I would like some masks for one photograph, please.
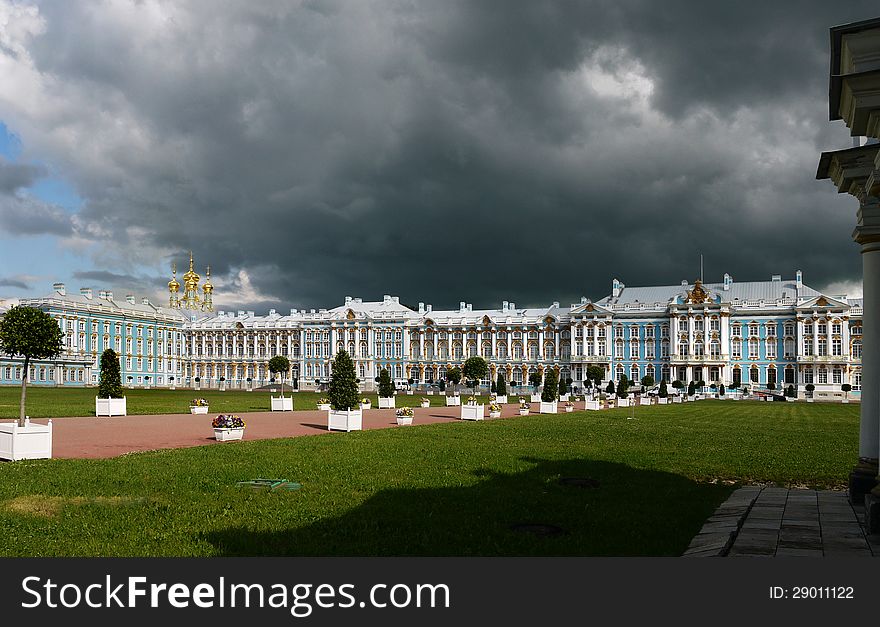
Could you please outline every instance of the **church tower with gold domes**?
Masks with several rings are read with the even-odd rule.
[[[190,252],[189,269],[182,277],[183,283],[183,292],[182,299],[180,294],[181,284],[176,277],[176,264],[172,264],[172,280],[168,283],[169,295],[169,307],[176,309],[186,309],[196,311],[214,311],[213,302],[213,293],[214,287],[210,279],[210,265],[207,269],[205,284],[201,288],[202,295],[200,295],[199,283],[202,278],[194,271],[194,261],[192,252]]]

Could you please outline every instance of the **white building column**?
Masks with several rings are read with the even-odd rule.
[[[861,245],[863,273],[863,325],[862,380],[859,455],[859,462],[850,478],[857,474],[872,474],[875,479],[878,473],[878,460],[880,449],[880,357],[876,349],[880,340],[880,204],[876,198],[867,203],[862,203],[858,213],[858,225],[853,234],[854,240]],[[880,484],[873,489],[873,494],[880,496]]]

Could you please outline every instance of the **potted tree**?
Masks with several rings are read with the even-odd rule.
[[[52,420],[47,425],[31,424],[25,410],[27,385],[30,373],[30,364],[34,360],[55,358],[61,352],[63,333],[58,324],[51,316],[36,308],[16,306],[9,309],[0,321],[0,351],[12,357],[19,357],[23,359],[19,420],[11,423],[0,423],[0,458],[15,461],[23,459],[44,459],[52,457]]]
[[[333,362],[329,387],[329,397],[331,408],[328,413],[328,430],[343,430],[348,432],[362,429],[362,411],[359,406],[358,389],[354,366],[349,354],[345,350],[338,352]]]
[[[242,440],[244,431],[246,425],[242,419],[236,415],[225,415],[221,414],[212,421],[212,425],[216,441],[225,441]]]
[[[484,358],[478,356],[474,356],[467,359],[464,364],[462,371],[465,378],[470,381],[474,396],[477,394],[477,388],[479,381],[487,376],[488,372],[488,365]]]
[[[687,393],[687,401],[694,401],[696,394],[696,381],[692,381],[688,384]]]
[[[381,409],[395,408],[395,387],[392,381],[388,370],[383,368],[380,372],[378,384],[378,408]]]
[[[144,378],[145,386],[146,390],[150,388],[150,381],[151,377],[148,375],[147,374]]]
[[[660,386],[658,393],[658,404],[668,404],[668,390],[665,378],[661,378]]]
[[[408,385],[408,389],[407,392],[409,395],[413,395],[415,390],[414,391],[414,387],[415,379],[411,378],[410,377],[407,381]],[[428,391],[433,395],[433,391],[429,389]]]
[[[630,403],[628,396],[629,381],[624,374],[618,382],[616,390],[617,404],[618,407],[629,407]]]
[[[774,391],[776,387],[774,383],[768,381],[767,388],[771,393]],[[771,396],[767,396],[763,399],[766,401],[772,401],[773,399],[772,394]]]
[[[568,402],[569,398],[569,381],[565,378],[560,378],[558,386],[559,400],[561,401]]]
[[[134,377],[130,375],[126,377],[128,378],[127,379],[129,387],[131,388],[133,384],[133,381]]]
[[[540,396],[538,393],[538,389],[542,382],[542,377],[541,373],[537,372],[533,372],[528,376],[529,383],[532,387],[532,391],[530,401],[533,402],[540,402],[541,400]]]
[[[731,396],[731,400],[741,400],[741,395],[738,390],[741,384],[734,380],[728,387],[733,391],[733,395]]]
[[[507,387],[505,379],[503,374],[499,373],[497,376],[496,387],[496,393],[495,402],[500,405],[508,403],[507,392]]]
[[[593,395],[593,389],[597,390],[601,387],[601,383],[604,377],[605,372],[603,367],[596,365],[589,365],[586,370],[586,380],[585,384],[589,384],[591,392],[591,398]]]
[[[248,392],[252,392],[252,378],[247,376],[246,381],[246,391]]]
[[[726,391],[725,387],[723,383],[722,383],[720,384],[719,385],[718,392],[719,398],[724,399],[725,397]]]
[[[219,391],[224,392],[226,388],[226,380],[225,376],[220,376],[219,378],[220,384]]]
[[[175,378],[174,376],[170,376],[169,379],[170,384],[170,388],[172,391],[175,390]]]
[[[197,375],[194,379],[195,385],[195,390],[198,391],[200,390],[200,377],[198,376]],[[129,381],[131,378],[132,377],[129,377]]]
[[[848,393],[852,390],[852,386],[849,383],[845,383],[841,385],[841,392],[842,390],[845,394],[845,398],[840,402],[844,403],[848,403]]]
[[[278,375],[280,382],[280,397],[270,396],[271,411],[293,411],[293,396],[285,397],[283,388],[285,375],[290,371],[290,361],[286,356],[280,355],[275,355],[269,360],[268,365],[269,371],[273,374]]]
[[[123,416],[127,414],[127,402],[122,389],[119,358],[113,349],[109,348],[103,351],[100,362],[99,386],[96,401],[96,416],[111,416],[118,415]]]
[[[807,398],[806,397],[807,402],[814,402],[813,393],[815,389],[815,385],[813,383],[809,383],[805,385],[805,389],[808,393]]]
[[[459,367],[455,366],[446,370],[446,380],[452,385],[446,396],[446,406],[460,406],[460,397],[456,387],[461,380],[461,371]]]
[[[544,382],[539,409],[539,413],[544,414],[557,414],[557,406],[559,385],[558,380],[558,371],[554,368],[549,368],[544,377]]]

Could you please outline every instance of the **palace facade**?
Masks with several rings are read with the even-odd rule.
[[[79,294],[68,294],[60,283],[49,296],[21,300],[21,304],[40,308],[56,318],[65,334],[65,351],[57,360],[32,365],[30,381],[37,385],[96,385],[100,352],[109,347],[119,352],[124,383],[139,387],[193,386],[197,377],[201,387],[253,388],[269,383],[268,359],[279,354],[291,360],[291,376],[302,389],[313,389],[329,381],[332,358],[343,349],[351,354],[364,389],[371,389],[380,369],[387,368],[394,379],[425,384],[443,379],[447,369],[476,354],[488,360],[493,381],[501,373],[509,383],[525,384],[532,373],[554,368],[580,388],[590,365],[602,366],[607,379],[654,377],[655,381],[699,381],[781,388],[793,385],[802,397],[806,383],[815,384],[817,397],[842,397],[841,385],[850,384],[856,398],[861,390],[862,300],[822,294],[804,284],[800,270],[790,280],[774,274],[769,281],[737,282],[727,273],[720,282],[630,288],[614,278],[610,294],[598,300],[526,309],[505,300],[498,309],[477,309],[462,301],[458,309],[438,310],[421,302],[416,309],[401,304],[398,297],[387,295],[377,302],[348,297],[336,308],[255,315],[253,311],[214,311],[210,275],[201,287],[190,256],[190,269],[184,276],[183,294],[174,271],[167,307],[128,295],[119,302],[111,292],[82,288]],[[0,361],[0,384],[20,384],[21,366],[6,357]]]

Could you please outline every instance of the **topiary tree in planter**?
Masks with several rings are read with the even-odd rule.
[[[123,398],[123,393],[121,378],[119,360],[118,356],[113,349],[108,348],[103,351],[100,361],[100,367],[98,396],[102,398]]]
[[[684,386],[682,382],[681,381],[676,379],[671,384],[673,388],[677,390],[681,390]]]
[[[776,385],[774,383],[770,382],[768,382],[767,387],[768,390],[773,391],[776,389]]]
[[[461,369],[457,366],[447,369],[446,374],[446,380],[451,384],[453,388],[453,392],[455,392],[456,386],[460,383],[462,376]]]
[[[661,398],[667,398],[668,396],[668,392],[667,385],[665,379],[661,379],[659,391],[658,396]]]
[[[558,400],[559,387],[558,378],[558,374],[555,368],[550,368],[544,376],[544,384],[541,396],[541,400],[544,402],[553,402]]]
[[[269,360],[268,365],[269,371],[273,374],[279,375],[281,386],[281,396],[283,399],[283,384],[285,376],[290,371],[290,362],[288,358],[282,355],[276,355]]]
[[[383,368],[380,372],[378,379],[378,393],[380,397],[389,398],[394,396],[395,388],[394,384],[392,381],[388,370]]]
[[[626,376],[622,376],[618,382],[616,390],[616,394],[618,398],[626,398],[629,385],[629,381]]]
[[[726,391],[723,383],[722,383],[719,385],[718,392],[720,396],[724,396]]]
[[[599,388],[604,377],[605,372],[603,367],[596,365],[589,365],[586,370],[586,376],[592,387]]]
[[[542,382],[542,375],[538,372],[534,372],[529,375],[528,381],[529,379],[529,384],[533,387],[533,391],[536,393],[538,388]]]
[[[446,383],[444,379],[440,379],[438,382],[439,391],[441,392],[445,392],[446,387]]]
[[[805,385],[805,390],[809,393],[809,397],[812,398],[813,397],[813,393],[815,389],[815,385],[813,383],[809,383]]]
[[[694,396],[696,392],[696,383],[693,381],[691,381],[688,386],[687,390],[687,394],[690,398],[690,396]]]
[[[605,392],[609,394],[614,394],[615,392],[615,385],[613,381],[609,380],[609,381],[605,389]]]
[[[641,385],[646,388],[649,388],[653,386],[655,382],[654,377],[650,375],[646,375],[641,378]]]
[[[847,383],[845,383],[841,385],[841,389],[845,394],[845,399],[848,400],[848,392],[852,390],[852,386]]]
[[[344,350],[337,353],[333,361],[328,394],[332,410],[347,411],[361,407],[354,365],[348,353]]]
[[[496,387],[496,394],[499,396],[507,396],[507,388],[505,380],[503,374],[499,373],[497,376]]]
[[[568,381],[564,378],[560,378],[558,389],[560,396],[569,393],[569,386]]]
[[[0,350],[10,356],[24,358],[21,385],[19,426],[24,427],[26,418],[25,408],[27,383],[29,378],[30,365],[33,360],[54,358],[61,353],[63,334],[57,322],[48,314],[37,308],[16,306],[9,309],[0,321]]]
[[[463,371],[465,378],[471,381],[475,395],[478,382],[488,374],[488,365],[484,358],[478,356],[474,356],[467,359],[464,364]]]
[[[787,396],[792,397],[792,398],[796,396],[796,393],[794,385],[790,384],[787,389],[786,392]]]

